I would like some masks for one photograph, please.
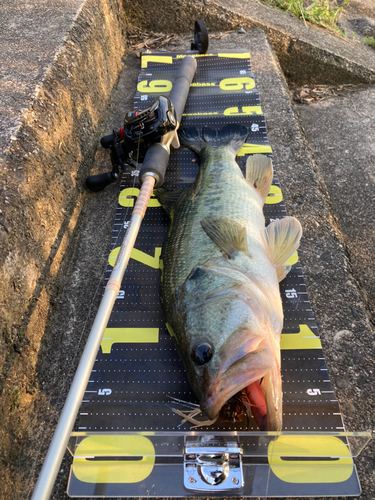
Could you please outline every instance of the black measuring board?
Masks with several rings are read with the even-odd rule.
[[[185,410],[184,404],[172,403],[168,396],[194,403],[198,402],[190,387],[181,361],[165,326],[159,298],[160,258],[162,247],[168,228],[168,217],[156,199],[152,198],[150,202],[101,345],[81,406],[78,431],[89,432],[141,432],[190,430],[190,423],[181,424],[181,418],[172,411],[171,406]],[[284,324],[281,341],[281,367],[283,386],[283,431],[324,431],[339,432],[344,430],[338,403],[335,397],[326,367],[316,324],[296,251],[288,262],[293,265],[291,272],[279,285],[284,311]],[[237,157],[237,162],[244,173],[247,155],[259,153],[272,157],[272,150],[267,138],[266,125],[250,64],[250,55],[245,49],[197,55],[197,72],[193,81],[180,128],[190,126],[220,128],[229,123],[237,123],[247,126],[249,133],[247,140]],[[187,54],[159,52],[143,54],[141,71],[134,101],[136,109],[143,109],[151,105],[158,95],[168,95],[181,61]],[[112,268],[131,216],[131,210],[140,188],[136,178],[129,173],[123,175],[112,239],[112,248],[105,274],[105,282],[109,279]],[[167,190],[179,189],[194,181],[200,167],[194,153],[185,148],[172,151],[164,185]],[[314,494],[309,481],[291,483],[287,496],[315,495],[358,494],[359,487],[354,465],[343,480],[332,481],[336,488],[331,490],[329,481],[322,490],[319,482]],[[276,172],[264,208],[266,223],[284,217],[286,213],[279,181]],[[239,422],[217,421],[213,426],[198,428],[195,432],[234,431],[258,431],[255,420],[245,412]],[[106,496],[143,496],[135,484],[129,491],[129,481],[96,489]],[[91,480],[79,481],[73,471],[68,492],[73,496],[94,495]],[[251,475],[252,494],[247,491],[246,496],[258,496],[264,494],[264,479]],[[281,496],[280,480],[267,476],[267,496]],[[176,485],[174,496],[183,495],[183,489]],[[151,495],[163,496],[156,485]],[[155,485],[159,484],[154,472],[151,478]]]

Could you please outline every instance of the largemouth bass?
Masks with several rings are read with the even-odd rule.
[[[163,273],[161,285],[162,306],[169,331],[175,340],[192,388],[199,400],[202,412],[210,419],[214,419],[224,404],[239,391],[246,389],[253,413],[261,430],[282,430],[282,393],[280,369],[280,340],[283,323],[283,313],[279,289],[279,283],[291,269],[285,263],[298,247],[302,231],[300,224],[295,218],[289,217],[273,222],[266,229],[262,206],[269,192],[273,176],[272,162],[267,156],[257,155],[248,158],[245,179],[235,159],[247,136],[247,128],[239,125],[229,125],[220,130],[204,128],[201,134],[194,128],[185,128],[180,135],[180,141],[201,156],[200,170],[194,183],[181,191],[159,193],[158,198],[172,219],[163,254]]]

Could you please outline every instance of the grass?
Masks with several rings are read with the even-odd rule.
[[[12,412],[19,406],[20,398],[20,394],[18,386],[15,386],[8,390],[8,395],[10,396],[11,402],[10,412]]]
[[[341,12],[345,11],[345,7],[349,4],[350,0],[345,1],[342,6],[336,8],[330,6],[328,0],[314,0],[313,3],[306,7],[304,5],[303,0],[264,0],[268,5],[272,5],[289,12],[306,22],[307,21],[315,24],[319,24],[331,29],[332,29],[342,35],[344,34],[337,24],[337,20]]]
[[[366,37],[362,40],[362,44],[363,43],[369,46],[374,49],[375,49],[375,37],[371,36],[367,37]]]

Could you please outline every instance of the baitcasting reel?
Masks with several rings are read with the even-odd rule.
[[[141,111],[137,110],[131,111],[125,115],[124,127],[101,139],[101,145],[110,151],[112,171],[103,174],[87,177],[86,186],[92,191],[100,191],[118,179],[120,168],[124,171],[129,168],[138,169],[138,164],[143,163],[139,176],[141,183],[146,173],[154,175],[157,187],[162,185],[169,158],[170,144],[175,148],[179,147],[177,132],[182,116],[182,109],[185,104],[189,87],[186,87],[186,97],[176,91],[168,97],[160,96],[155,99],[151,107]],[[194,39],[190,49],[204,55],[207,51],[209,43],[207,27],[203,20],[195,20]],[[181,81],[187,78],[192,70],[192,63],[186,66],[186,75],[184,71],[179,77]],[[194,72],[190,75],[192,80],[195,71],[194,65]],[[145,161],[145,157],[148,150],[150,150]]]
[[[113,133],[101,139],[101,145],[105,148],[110,150],[112,167],[112,171],[102,174],[88,177],[86,181],[87,187],[92,191],[98,191],[102,190],[111,183],[116,181],[119,175],[119,167],[124,171],[128,168],[137,168],[138,164],[143,162],[147,149],[152,145],[161,143],[165,135],[176,130],[177,126],[177,120],[172,102],[166,96],[158,96],[150,107],[143,110],[132,110],[125,115],[124,122],[124,127],[119,130],[113,130]]]

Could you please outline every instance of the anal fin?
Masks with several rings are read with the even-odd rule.
[[[280,220],[272,222],[266,229],[266,239],[269,251],[270,260],[275,264],[279,280],[280,281],[286,277],[291,267],[286,265],[286,262],[297,249],[302,235],[302,227],[298,220],[293,217],[286,217]]]
[[[246,164],[246,180],[252,185],[253,185],[258,192],[264,202],[269,192],[273,177],[273,167],[272,162],[270,158],[264,155],[258,154],[249,157]]]

